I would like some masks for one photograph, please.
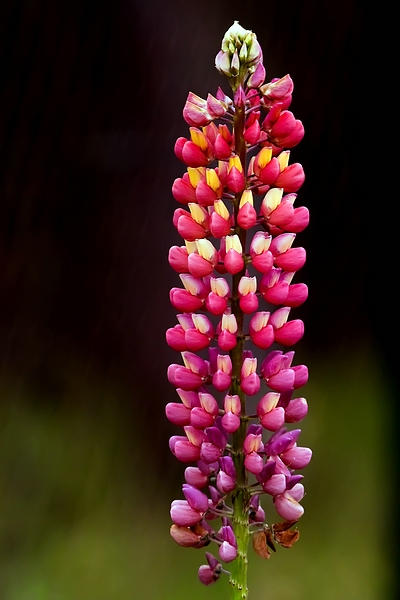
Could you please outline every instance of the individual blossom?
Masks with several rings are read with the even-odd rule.
[[[216,118],[221,117],[226,113],[227,107],[226,103],[209,94],[206,100],[204,100],[192,92],[189,92],[183,111],[183,116],[185,120],[189,125],[198,127],[206,125]]]
[[[224,429],[227,433],[233,433],[239,429],[241,421],[240,422],[241,410],[241,403],[240,398],[238,394],[232,395],[226,394],[224,400],[224,409],[225,413],[222,418],[221,422]]]
[[[205,304],[206,308],[211,314],[216,315],[220,315],[226,311],[228,307],[229,303],[230,288],[228,282],[224,278],[220,278],[210,277],[210,291],[207,296],[205,300]]]
[[[233,460],[230,456],[224,456],[219,458],[219,466],[220,468],[217,477],[216,484],[218,489],[221,493],[226,494],[234,490],[236,486],[236,481],[237,479],[235,466]]]
[[[213,208],[210,212],[209,223],[209,228],[211,233],[214,237],[218,239],[226,236],[230,234],[232,227],[232,223],[231,216],[226,206],[222,200],[216,200],[213,204]]]
[[[250,314],[257,310],[259,304],[257,294],[257,278],[253,277],[243,276],[240,280],[238,286],[238,293],[240,297],[239,304],[240,308],[244,314]]]
[[[224,524],[218,532],[218,536],[222,541],[218,551],[220,557],[223,562],[228,563],[232,561],[236,558],[237,554],[237,544],[234,532],[232,526],[229,524]],[[227,519],[226,518],[222,520],[226,523]]]
[[[208,564],[200,566],[198,572],[198,577],[201,583],[205,585],[210,585],[218,580],[220,576],[221,572],[223,572],[222,564],[212,555],[206,551],[206,557]]]

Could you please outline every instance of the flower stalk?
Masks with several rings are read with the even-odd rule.
[[[249,532],[247,510],[249,502],[248,477],[244,464],[243,444],[246,437],[247,423],[242,415],[240,425],[237,431],[233,433],[233,439],[232,443],[235,469],[237,474],[236,489],[232,496],[233,514],[233,529],[236,537],[238,548],[237,556],[231,567],[230,582],[232,589],[232,599],[246,599],[248,595],[247,578]],[[240,307],[238,290],[240,281],[245,274],[245,265],[240,273],[232,275],[232,286],[231,310],[236,319],[238,329],[236,346],[231,350],[232,370],[232,383],[231,387],[232,393],[239,395],[241,406],[241,414],[246,416],[246,398],[240,387],[240,377],[243,361],[244,339],[244,314]],[[244,136],[245,111],[243,107],[236,107],[233,125],[235,148],[244,172],[246,172],[246,148]],[[242,229],[237,222],[237,218],[240,202],[243,192],[238,192],[234,201],[234,212],[235,232],[239,238],[242,248],[246,248],[246,230]]]
[[[219,88],[215,97],[210,94],[204,100],[190,91],[182,114],[191,129],[189,138],[178,138],[174,153],[186,166],[186,172],[171,186],[174,197],[183,207],[175,211],[173,221],[185,244],[172,247],[169,253],[169,263],[179,275],[184,288],[172,288],[170,295],[171,304],[178,310],[178,325],[167,330],[167,343],[182,354],[183,364],[170,365],[167,378],[176,388],[180,402],[167,404],[166,415],[172,423],[183,428],[184,435],[174,435],[170,440],[170,450],[182,462],[188,464],[182,489],[185,499],[173,501],[171,507],[171,536],[181,546],[199,548],[215,543],[218,558],[206,551],[207,564],[200,566],[198,577],[203,584],[210,585],[228,572],[232,600],[248,599],[247,574],[249,541],[259,556],[267,559],[277,543],[288,548],[299,538],[298,530],[290,530],[304,512],[300,502],[304,494],[301,474],[295,473],[307,465],[311,458],[311,450],[297,445],[300,429],[290,429],[285,425],[301,421],[309,411],[305,398],[292,396],[308,381],[308,371],[305,365],[292,366],[294,351],[283,351],[298,342],[305,331],[301,319],[288,319],[291,312],[307,299],[307,285],[291,282],[305,261],[305,249],[294,245],[295,237],[308,225],[308,209],[294,206],[297,191],[305,179],[300,163],[289,164],[290,151],[304,136],[303,126],[288,109],[292,98],[293,83],[289,75],[266,83],[261,48],[254,33],[243,28],[236,21],[225,34],[216,61],[216,68],[227,77],[233,93],[232,99]],[[269,525],[260,501],[262,495],[269,496],[283,522]],[[255,397],[257,404],[256,414],[247,414],[246,397]],[[221,528],[214,527],[216,518],[221,518]],[[268,351],[261,361],[259,351]],[[269,512],[268,521],[275,518]]]

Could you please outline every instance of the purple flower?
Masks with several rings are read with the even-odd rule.
[[[200,582],[205,585],[209,585],[217,581],[222,571],[222,566],[214,556],[207,552],[206,553],[206,558],[209,565],[201,565],[198,571],[198,575]]]

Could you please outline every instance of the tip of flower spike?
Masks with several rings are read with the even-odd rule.
[[[254,73],[262,62],[262,51],[256,36],[253,32],[242,27],[237,20],[232,26],[228,29],[223,38],[220,51],[217,55],[215,61],[215,65],[217,69],[231,80],[232,88],[236,91],[240,85]],[[263,80],[262,73],[259,79],[261,84]]]

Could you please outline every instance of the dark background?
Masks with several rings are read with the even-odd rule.
[[[6,521],[1,549],[8,570],[1,580],[6,600],[24,598],[13,578],[20,560],[29,565],[32,549],[42,548],[63,519],[69,526],[77,522],[82,488],[79,484],[69,500],[45,481],[31,473],[31,448],[10,450],[9,439],[23,439],[20,410],[40,442],[42,454],[53,454],[54,417],[61,432],[73,445],[68,418],[83,433],[99,411],[97,401],[106,388],[110,395],[100,400],[104,422],[110,424],[112,453],[124,482],[130,480],[126,501],[140,489],[150,496],[166,494],[161,510],[168,512],[169,493],[178,494],[181,469],[166,451],[168,435],[173,431],[163,416],[163,405],[176,397],[164,374],[168,364],[178,358],[164,343],[164,330],[175,324],[174,311],[168,302],[168,290],[178,282],[166,259],[169,246],[180,242],[171,220],[176,204],[170,192],[172,181],[184,171],[172,152],[176,137],[187,134],[181,111],[189,89],[203,97],[226,83],[213,67],[223,34],[235,19],[256,33],[263,49],[268,80],[290,73],[296,85],[291,109],[305,124],[306,136],[292,154],[307,172],[297,205],[306,205],[311,211],[310,227],[300,237],[309,257],[301,275],[311,293],[299,313],[307,325],[300,351],[316,368],[316,378],[330,388],[348,363],[366,355],[350,402],[356,418],[348,434],[357,440],[356,422],[363,409],[362,389],[373,389],[368,384],[371,368],[386,386],[372,404],[381,403],[379,434],[385,446],[381,458],[387,467],[390,498],[399,466],[386,462],[392,454],[389,442],[398,413],[395,403],[396,343],[392,298],[396,298],[391,229],[393,218],[386,160],[378,157],[387,151],[387,124],[382,124],[384,108],[393,95],[376,65],[382,45],[376,14],[367,12],[367,3],[353,1],[187,2],[176,0],[61,1],[27,0],[2,3],[0,11],[1,158],[0,219],[0,377],[3,401],[4,451],[3,484],[9,493],[8,509],[23,496],[28,503],[46,488],[43,512],[18,534],[14,526],[25,505]],[[390,536],[382,542],[389,562],[397,559]],[[107,470],[101,482],[93,483],[93,503],[107,481]],[[390,527],[391,503],[378,508]],[[109,457],[101,438],[94,443],[97,452]],[[64,459],[54,459],[53,470],[57,474]],[[344,420],[348,408],[339,402]],[[327,407],[327,420],[337,407]],[[50,518],[51,527],[38,534]],[[295,598],[312,598],[306,591]]]

